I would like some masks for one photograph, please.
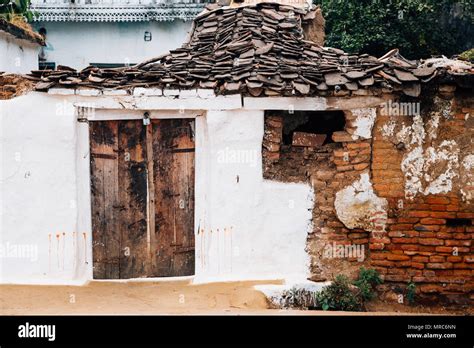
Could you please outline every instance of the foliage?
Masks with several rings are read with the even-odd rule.
[[[474,2],[469,0],[323,0],[312,0],[317,4],[321,5],[326,22],[326,45],[340,48],[352,53],[367,53],[380,57],[392,48],[399,48],[401,53],[408,58],[413,59],[423,58],[442,54],[450,56],[471,47],[474,34]]]
[[[359,278],[353,283],[361,290],[361,295],[365,301],[369,301],[373,299],[375,295],[375,287],[378,285],[384,283],[380,276],[377,270],[373,269],[367,269],[363,267],[359,271]]]
[[[300,288],[292,287],[292,288],[283,292],[279,300],[279,304],[280,308],[284,308],[286,309],[291,308],[304,309],[308,309],[316,307],[316,292],[308,290],[304,288]]]
[[[15,17],[19,15],[23,17],[28,21],[32,21],[34,14],[29,8],[30,0],[0,0],[0,18],[2,17],[9,21],[10,21]]]
[[[467,61],[474,62],[474,48],[471,49],[461,53],[459,56],[459,59]]]
[[[409,303],[412,304],[414,303],[415,299],[416,291],[416,287],[415,283],[411,282],[407,285],[406,292],[406,297]]]
[[[357,311],[361,311],[363,307],[363,300],[358,291],[355,291],[347,277],[343,275],[338,275],[330,285],[324,287],[321,291],[317,293],[316,298],[319,307],[320,307],[324,310],[334,310]]]

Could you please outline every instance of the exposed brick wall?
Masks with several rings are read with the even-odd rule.
[[[473,152],[474,105],[472,96],[461,93],[454,96],[453,89],[447,87],[447,91],[437,95],[435,103],[434,94],[421,103],[433,104],[421,113],[426,133],[422,145],[424,152],[430,146],[435,149],[444,141],[454,140],[459,151],[458,155],[460,166],[456,168],[458,175],[452,179],[452,188],[445,193],[431,194],[419,193],[412,197],[407,197],[405,185],[407,178],[402,168],[402,163],[411,149],[411,145],[400,142],[394,134],[387,135],[382,128],[389,123],[395,124],[395,131],[413,124],[413,116],[386,116],[378,109],[371,140],[354,139],[354,117],[351,112],[345,112],[346,120],[345,131],[333,133],[335,143],[317,147],[298,147],[282,144],[283,115],[274,112],[265,117],[265,133],[263,141],[263,172],[266,179],[288,182],[309,182],[314,189],[313,230],[308,236],[307,250],[311,258],[311,279],[318,281],[331,279],[336,275],[342,273],[354,278],[360,266],[368,266],[378,269],[388,284],[405,287],[409,282],[415,282],[419,295],[428,296],[442,294],[455,299],[474,300],[474,259],[472,241],[474,234],[474,226],[447,227],[447,219],[474,219],[474,189],[471,177],[466,177],[466,169],[462,169],[462,159]],[[369,232],[363,229],[349,229],[338,218],[334,205],[336,194],[359,178],[361,174],[369,172],[375,195],[388,201],[388,217],[384,230]],[[324,248],[334,243],[341,245],[364,245],[366,259],[362,262],[354,258],[324,258]],[[444,108],[449,105],[449,114],[440,109],[441,117],[434,137],[427,125],[433,117],[438,101]],[[428,165],[430,180],[443,173],[447,162],[441,159],[438,163]],[[422,177],[423,185],[429,185]],[[466,200],[471,194],[472,200]]]
[[[401,168],[402,161],[407,152],[403,145],[397,142],[395,137],[384,136],[382,127],[392,120],[398,123],[407,124],[412,122],[410,117],[397,116],[387,117],[379,114],[374,129],[373,153],[371,167],[373,185],[378,196],[387,198],[389,205],[389,211],[386,242],[382,248],[371,245],[370,263],[384,275],[386,281],[403,283],[415,282],[421,295],[441,293],[450,297],[462,295],[463,299],[473,298],[474,282],[474,259],[472,241],[474,237],[474,226],[447,227],[447,219],[461,218],[474,219],[474,203],[466,201],[460,190],[467,194],[474,189],[462,173],[453,179],[453,186],[451,192],[435,194],[419,194],[411,200],[405,197],[405,178]],[[438,129],[438,136],[434,139],[427,139],[423,147],[436,146],[446,140],[454,139],[460,148],[459,155],[460,161],[465,156],[473,153],[474,146],[471,140],[473,135],[472,118],[474,114],[474,105],[462,95],[452,99],[452,106],[450,112],[442,116]],[[440,161],[439,166],[433,165],[430,174],[435,177],[447,167],[445,161]],[[425,125],[429,120],[431,115],[426,112],[421,112]],[[454,96],[443,96],[448,100]]]
[[[324,258],[324,247],[338,245],[363,245],[366,260],[369,246],[369,232],[359,229],[348,229],[337,217],[334,206],[335,194],[344,187],[350,184],[359,177],[362,172],[367,171],[370,163],[371,147],[371,140],[354,141],[348,132],[337,132],[333,138],[336,142],[319,147],[296,147],[282,144],[283,117],[276,112],[265,117],[265,130],[263,142],[263,174],[265,179],[277,180],[287,182],[310,182],[314,190],[313,231],[308,236],[307,250],[311,259],[311,279],[317,281],[331,280],[335,275],[343,273],[351,277],[355,277],[359,268],[366,263],[362,262],[355,257],[349,258]],[[346,130],[350,131],[352,115],[346,112]]]

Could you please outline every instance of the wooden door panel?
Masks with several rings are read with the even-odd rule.
[[[126,278],[147,277],[148,268],[148,264],[150,257],[148,249],[147,224],[147,162],[145,138],[146,130],[141,120],[119,121],[118,133],[119,139],[119,184],[120,215],[119,225],[121,237],[120,278]]]
[[[194,274],[194,142],[191,124],[194,120],[180,119],[158,120],[152,122],[153,128],[154,176],[155,190],[155,224],[156,276],[180,276]]]
[[[94,278],[109,279],[160,276],[181,276],[194,274],[194,141],[191,124],[193,120],[154,120],[151,125],[144,127],[141,120],[90,122],[92,213],[94,270]]]
[[[120,278],[119,266],[120,248],[120,237],[117,232],[118,224],[118,217],[116,207],[119,201],[118,194],[118,168],[117,155],[118,151],[117,134],[118,130],[117,126],[117,122],[91,122],[90,128],[91,154],[90,152],[91,164],[92,219],[93,245],[93,277],[99,279],[116,279]]]

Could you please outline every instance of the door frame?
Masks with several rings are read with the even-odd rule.
[[[75,105],[76,137],[76,168],[77,190],[77,220],[76,224],[78,233],[78,238],[77,253],[82,253],[85,260],[85,265],[76,262],[74,271],[77,277],[89,280],[94,280],[93,271],[93,250],[92,227],[92,201],[91,182],[89,122],[102,121],[112,121],[143,120],[145,112],[149,114],[150,119],[196,119],[197,117],[204,116],[206,112],[202,110],[147,110],[113,109],[95,108],[93,103],[89,105],[83,103],[80,105]],[[196,209],[194,209],[194,236],[196,244]],[[182,278],[193,278],[196,273],[196,261],[193,276],[185,276]],[[196,192],[197,180],[194,180],[194,192]],[[195,208],[197,204],[197,197],[195,194],[194,200]],[[81,234],[84,238],[81,246]],[[196,152],[198,146],[195,141],[195,146]],[[194,122],[196,128],[199,122]],[[170,277],[158,277],[165,279]]]

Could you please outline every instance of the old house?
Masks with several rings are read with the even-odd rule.
[[[2,282],[27,283],[82,283],[86,280],[194,275],[194,282],[218,280],[271,279],[326,281],[341,273],[354,277],[361,266],[377,268],[388,283],[401,288],[413,281],[421,295],[435,295],[463,301],[473,300],[474,177],[473,130],[473,65],[443,58],[417,62],[407,61],[395,49],[379,59],[365,54],[353,55],[314,43],[305,30],[318,15],[318,9],[272,3],[212,7],[196,17],[190,41],[167,54],[132,67],[115,69],[88,67],[79,71],[59,65],[58,70],[34,71],[27,77],[35,83],[36,91],[1,102],[2,188],[2,243],[8,247],[37,246],[37,260],[8,258],[2,259]]]
[[[44,46],[44,41],[42,37],[31,30],[16,25],[0,18],[0,50],[2,53],[0,59],[0,71],[3,72],[7,71],[10,73],[22,73],[24,74],[38,68],[37,59],[41,46]]]
[[[102,67],[112,67],[136,64],[150,57],[167,52],[179,45],[185,40],[191,26],[191,20],[202,11],[208,1],[202,0],[180,0],[176,1],[158,0],[31,0],[31,9],[36,15],[32,24],[45,38],[48,45],[42,49],[39,59],[40,67],[54,69],[58,65],[67,65],[77,69],[81,69],[91,64]]]

